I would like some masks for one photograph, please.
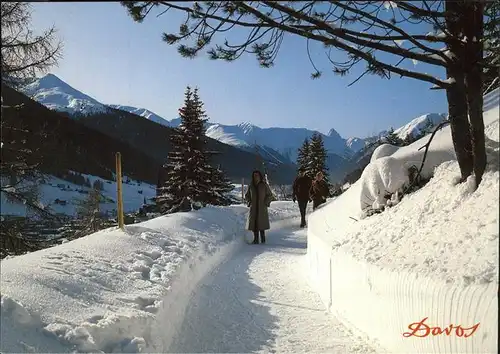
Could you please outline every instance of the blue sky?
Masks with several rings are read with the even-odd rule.
[[[175,32],[178,28],[175,23],[181,14],[168,14],[161,17],[150,16],[142,24],[135,23],[120,4],[111,2],[51,3],[33,3],[33,25],[37,31],[55,24],[64,43],[63,60],[51,71],[72,86],[103,103],[127,105],[146,108],[167,119],[175,118],[183,100],[186,85],[198,86],[208,115],[212,121],[224,124],[237,124],[244,121],[263,127],[304,127],[326,133],[333,127],[343,137],[364,137],[391,127],[397,127],[422,114],[448,112],[444,91],[429,90],[430,84],[410,79],[385,80],[375,76],[367,76],[351,87],[346,86],[363,70],[363,66],[344,78],[332,74],[325,59],[321,59],[316,64],[325,72],[319,80],[311,80],[310,75],[313,70],[306,53],[306,42],[298,38],[287,37],[274,67],[269,69],[260,68],[254,55],[247,55],[235,62],[212,61],[205,55],[195,59],[187,59],[180,56],[174,46],[169,46],[160,39],[163,32]],[[442,77],[442,70],[426,66],[425,71]],[[322,53],[319,46],[313,55],[320,59]]]

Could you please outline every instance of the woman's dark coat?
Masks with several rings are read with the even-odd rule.
[[[272,192],[269,187],[265,182],[261,181],[256,186],[251,182],[245,195],[245,199],[250,209],[247,221],[247,229],[251,231],[270,230],[270,225],[268,212],[268,208],[273,198]]]
[[[329,188],[327,183],[323,180],[319,180],[315,179],[312,183],[310,190],[310,198],[316,206],[317,205],[321,204],[326,201],[326,198],[330,196]]]

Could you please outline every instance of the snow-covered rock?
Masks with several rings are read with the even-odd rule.
[[[431,144],[429,155],[423,170],[424,176],[432,177],[428,183],[418,191],[407,195],[397,205],[363,220],[356,217],[361,213],[360,196],[367,181],[359,180],[341,195],[310,215],[308,222],[308,257],[311,279],[327,308],[360,335],[375,340],[390,352],[419,353],[497,353],[499,260],[499,153],[498,129],[499,123],[499,89],[485,96],[484,114],[485,132],[487,137],[488,167],[477,190],[473,191],[474,177],[458,185],[460,171],[454,155],[449,125],[438,132]],[[413,162],[419,166],[423,152],[417,150],[429,140],[425,137],[413,144],[398,149],[393,155],[372,161],[370,169],[379,179],[378,184],[385,185],[393,167],[397,171],[392,179],[397,182],[402,179],[399,167]],[[413,327],[421,337],[410,336]],[[462,338],[466,332],[469,338]]]

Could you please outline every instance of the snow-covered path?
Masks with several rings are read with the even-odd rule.
[[[171,352],[299,352],[345,353],[360,352],[365,353],[374,351],[349,333],[332,315],[327,313],[317,294],[312,290],[307,281],[305,260],[306,246],[306,232],[297,228],[298,222],[294,220],[292,224],[269,231],[266,245],[246,245],[240,251],[214,271],[204,281],[193,295],[183,323],[169,350]]]

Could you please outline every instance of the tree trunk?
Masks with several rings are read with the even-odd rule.
[[[457,81],[454,85],[446,90],[447,94],[448,105],[450,124],[453,143],[457,159],[461,173],[461,180],[464,181],[472,174],[474,165],[472,150],[471,134],[467,114],[468,109],[466,93],[466,89],[464,83],[464,75],[460,72],[453,72],[453,70],[448,70],[448,76],[453,78]]]
[[[467,37],[467,41],[465,51],[466,64],[465,77],[465,82],[467,93],[468,110],[472,136],[472,149],[474,160],[473,168],[476,179],[476,188],[480,183],[486,167],[486,156],[484,126],[483,115],[483,69],[482,65],[483,55],[482,45],[483,33],[483,20],[484,4],[481,2],[471,2],[466,5],[467,9],[464,13],[465,21],[464,33]]]
[[[468,120],[468,107],[464,73],[466,53],[460,40],[463,35],[464,21],[467,17],[463,14],[465,2],[453,0],[446,0],[445,4],[446,16],[446,26],[454,40],[448,44],[448,49],[453,55],[454,63],[447,67],[447,77],[454,80],[454,84],[450,87],[446,89],[449,111],[449,117],[453,143],[457,159],[461,173],[461,180],[464,181],[473,173],[474,167],[474,160],[472,150],[472,137]]]

